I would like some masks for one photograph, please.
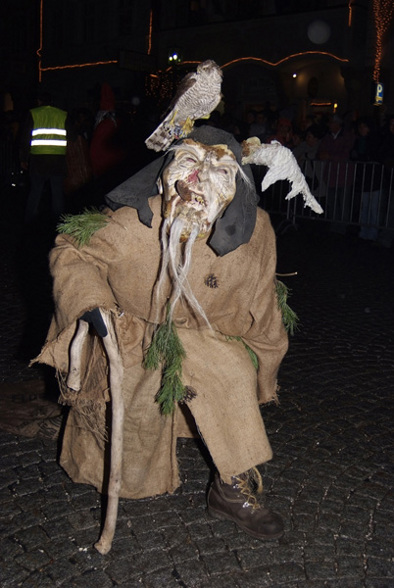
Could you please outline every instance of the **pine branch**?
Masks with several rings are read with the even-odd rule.
[[[162,414],[170,414],[175,410],[175,403],[185,401],[187,394],[187,390],[182,382],[182,363],[186,355],[185,351],[177,333],[174,324],[167,318],[166,322],[161,325],[156,332],[149,347],[144,360],[143,365],[146,369],[158,369],[159,365],[162,364],[162,377],[161,386],[156,398],[161,408]]]
[[[68,214],[61,216],[62,222],[57,225],[57,231],[62,234],[66,234],[71,236],[76,240],[78,248],[88,244],[93,234],[98,230],[104,227],[108,223],[109,218],[98,210],[94,208],[91,209],[85,209],[83,213],[76,215]]]
[[[294,336],[294,332],[298,327],[299,318],[297,315],[290,307],[287,303],[287,300],[291,293],[291,291],[282,281],[276,280],[276,288],[278,303],[279,308],[282,314],[282,320],[287,332]]]

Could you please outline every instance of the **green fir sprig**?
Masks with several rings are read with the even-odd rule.
[[[294,332],[298,327],[299,318],[297,315],[290,307],[287,303],[287,300],[291,293],[291,291],[281,280],[276,280],[276,288],[278,303],[279,308],[282,314],[282,320],[287,332],[294,336]]]
[[[147,351],[143,364],[146,369],[158,369],[160,364],[162,367],[162,379],[160,389],[156,396],[156,401],[159,403],[162,413],[166,415],[170,414],[174,411],[176,403],[187,400],[188,394],[188,389],[182,384],[182,362],[186,355],[185,351],[172,321],[167,318],[166,322],[161,325],[157,330]]]
[[[108,223],[109,219],[105,214],[94,208],[90,209],[85,209],[82,213],[77,215],[67,214],[61,217],[62,222],[59,223],[57,227],[57,231],[62,234],[66,234],[72,236],[75,240],[79,248],[87,244],[88,244],[93,234],[98,230],[104,227]]]

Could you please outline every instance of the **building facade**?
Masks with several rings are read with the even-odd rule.
[[[159,109],[169,100],[179,79],[204,59],[214,59],[224,70],[224,106],[241,118],[249,108],[260,109],[268,103],[280,109],[288,109],[296,120],[315,112],[351,112],[369,114],[374,111],[376,81],[383,86],[382,112],[394,111],[393,32],[391,16],[383,13],[378,17],[388,21],[379,56],[378,80],[376,76],[377,45],[376,8],[385,3],[373,0],[171,0],[115,0],[109,3],[105,0],[12,0],[4,4],[0,48],[2,55],[2,95],[11,95],[16,103],[22,94],[26,101],[39,83],[53,92],[58,105],[67,109],[78,106],[96,107],[101,83],[105,81],[111,85],[120,104],[126,107],[147,103]]]
[[[373,109],[376,86],[373,79],[376,51],[376,33],[372,1],[342,2],[333,0],[297,1],[260,1],[208,0],[186,3],[179,0],[160,3],[160,27],[156,49],[159,69],[165,69],[172,54],[180,56],[180,64],[195,60],[214,59],[224,68],[224,98],[239,115],[249,108],[260,108],[268,101],[282,108],[291,107],[298,118],[317,110],[346,112],[354,110],[360,113],[370,113]],[[387,29],[384,41],[380,71],[385,94],[385,105],[388,110],[394,110],[394,87],[389,85],[393,76],[393,37]],[[389,18],[382,13],[381,18]],[[189,3],[189,10],[184,9]]]

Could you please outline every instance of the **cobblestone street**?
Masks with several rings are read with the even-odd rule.
[[[58,441],[43,437],[30,438],[0,431],[1,588],[65,587],[108,588],[115,586],[154,588],[392,588],[394,584],[394,457],[393,453],[394,297],[393,248],[375,247],[352,235],[342,236],[330,234],[323,224],[312,222],[278,233],[278,273],[298,272],[296,276],[281,278],[293,291],[289,303],[301,319],[299,328],[290,340],[290,348],[280,370],[280,404],[265,406],[262,410],[275,458],[262,469],[265,503],[284,517],[286,530],[281,540],[263,543],[246,536],[232,523],[211,519],[206,512],[206,492],[211,474],[209,459],[195,440],[180,440],[178,450],[183,486],[173,495],[135,501],[121,499],[114,545],[108,556],[101,556],[92,546],[98,538],[103,514],[101,496],[90,486],[73,483],[57,463]],[[50,314],[50,282],[45,276],[46,255],[38,259],[34,249],[24,248],[17,204],[13,215],[3,213],[2,232],[0,323],[1,382],[14,384],[39,379],[54,383],[54,375],[39,367],[28,368],[28,354],[37,352],[45,334]]]

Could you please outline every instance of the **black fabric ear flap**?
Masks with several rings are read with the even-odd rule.
[[[249,165],[242,166],[242,148],[231,133],[213,127],[203,126],[197,128],[190,134],[190,138],[207,145],[226,144],[234,154],[238,163],[249,180],[249,185],[238,173],[236,181],[236,193],[232,201],[225,210],[223,215],[215,222],[212,234],[208,241],[209,245],[218,255],[222,256],[234,250],[241,245],[249,241],[255,228],[258,197],[256,193],[253,175]]]
[[[113,211],[124,206],[128,206],[136,209],[141,222],[150,228],[151,226],[153,214],[148,202],[149,198],[158,194],[156,182],[163,169],[167,164],[168,155],[166,154],[153,161],[138,172],[126,180],[110,192],[105,197],[105,202]]]
[[[210,247],[214,250],[217,255],[222,256],[234,250],[241,245],[249,241],[254,231],[256,220],[257,196],[253,186],[248,186],[241,178],[237,178],[237,190],[233,200],[224,212],[221,218],[216,220],[212,234],[208,241]]]

